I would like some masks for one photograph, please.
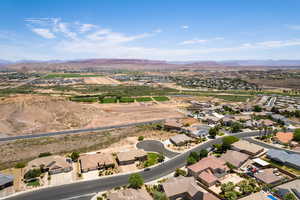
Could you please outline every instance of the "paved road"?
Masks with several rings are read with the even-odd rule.
[[[87,197],[96,192],[108,190],[118,186],[127,185],[130,174],[121,175],[106,177],[100,179],[88,181],[80,182],[76,182],[71,184],[53,187],[41,189],[39,190],[21,194],[6,199],[8,200],[66,200],[85,199],[81,197],[85,196]],[[198,146],[187,152],[181,154],[159,165],[152,168],[148,171],[144,171],[140,172],[146,182],[158,179],[159,178],[171,173],[176,169],[184,166],[187,158],[191,151],[199,151],[202,149],[206,149],[217,143],[221,143],[222,138],[218,138],[210,141]],[[240,138],[255,136],[259,134],[257,130],[256,132],[240,133],[234,135]]]
[[[283,150],[287,152],[288,153],[299,154],[300,156],[300,152],[291,151],[287,149],[283,149],[278,147],[276,147],[272,145],[267,144],[263,142],[258,141],[251,138],[246,138],[244,139],[250,142],[258,145],[268,149],[272,149]]]
[[[169,150],[165,148],[163,143],[159,141],[155,140],[146,140],[138,143],[137,146],[140,149],[144,149],[142,150],[156,152],[162,154],[167,157],[170,158],[172,158],[180,154],[181,153],[174,152]]]
[[[114,129],[121,128],[136,126],[154,123],[159,123],[165,121],[163,120],[154,120],[150,121],[136,123],[133,123],[121,125],[109,126],[100,127],[84,129],[71,130],[61,131],[46,133],[28,134],[27,135],[8,137],[0,138],[0,142],[3,141],[11,141],[19,139],[25,139],[36,138],[54,136],[60,135],[71,134],[86,133],[96,131],[101,131]]]

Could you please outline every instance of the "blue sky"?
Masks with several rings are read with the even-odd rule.
[[[0,0],[0,59],[16,60],[25,59],[43,60],[62,59],[107,58],[132,58],[155,59],[175,61],[192,60],[274,59],[300,59],[300,0],[294,0],[147,0]]]

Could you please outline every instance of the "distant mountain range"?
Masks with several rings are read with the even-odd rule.
[[[6,60],[0,60],[0,67],[4,67],[12,69],[53,69],[58,70],[64,68],[72,69],[73,68],[80,69],[91,67],[95,67],[105,69],[130,69],[134,70],[145,69],[166,69],[170,70],[175,69],[185,69],[189,68],[215,70],[223,69],[227,70],[231,69],[236,69],[238,68],[242,70],[255,69],[266,69],[273,68],[277,69],[286,68],[300,68],[300,60],[236,60],[214,61],[170,61],[157,60],[137,59],[79,59],[77,60],[50,60],[46,61],[32,60],[21,60],[13,62]]]
[[[167,63],[176,64],[189,64],[187,65],[196,64],[212,65],[233,66],[300,66],[300,60],[225,60],[223,61],[183,61],[173,62],[169,62]]]

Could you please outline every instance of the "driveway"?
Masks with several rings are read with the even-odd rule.
[[[156,152],[165,156],[169,158],[172,158],[178,155],[179,155],[179,153],[171,151],[165,148],[163,143],[159,141],[155,140],[144,140],[146,141],[142,141],[138,143],[137,144],[137,148],[142,149],[149,152]]]

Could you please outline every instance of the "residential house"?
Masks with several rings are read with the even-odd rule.
[[[14,177],[10,175],[0,174],[0,190],[1,190],[8,187],[13,186],[14,178]]]
[[[221,123],[225,126],[230,126],[236,121],[231,117],[233,116],[226,116],[221,119]]]
[[[52,155],[54,156],[50,156],[38,158],[31,161],[27,164],[26,171],[30,170],[31,169],[39,169],[42,167],[44,171],[46,171],[50,174],[56,174],[60,173],[69,172],[73,170],[72,164],[70,159],[68,158],[62,157],[64,156]]]
[[[100,153],[97,153],[93,154],[88,154],[80,155],[79,160],[81,171],[82,172],[86,172],[90,171],[95,170],[106,168],[114,167],[115,165],[115,161],[111,154],[106,154]]]
[[[204,184],[208,186],[211,186],[217,183],[218,179],[225,176],[228,173],[229,169],[226,164],[226,163],[227,162],[220,158],[217,158],[213,156],[209,156],[207,157],[202,159],[196,163],[192,165],[188,166],[188,174],[193,176],[197,179]]]
[[[260,126],[266,126],[271,127],[275,125],[275,122],[271,121],[273,120],[265,119],[262,119],[258,120],[259,127]]]
[[[251,155],[251,156],[255,156],[263,152],[264,150],[264,148],[260,146],[249,142],[245,140],[239,140],[239,141],[234,143],[231,145],[231,149],[234,150]]]
[[[293,140],[294,134],[291,132],[277,132],[273,139],[277,142],[281,144],[288,144]]]
[[[247,196],[240,199],[238,200],[271,200],[271,198],[270,198],[267,196],[271,194],[267,193],[266,193],[262,191],[254,193],[253,193]],[[272,196],[272,199],[272,200],[276,200],[278,199]]]
[[[190,136],[194,138],[205,137],[209,135],[209,129],[212,127],[205,125],[199,125],[195,126],[197,125],[189,127],[188,127],[184,129],[186,133]]]
[[[283,198],[287,193],[291,193],[295,195],[297,199],[299,199],[300,200],[300,179],[296,180],[294,180],[294,181],[283,184],[276,187],[275,188],[277,194]]]
[[[213,124],[217,124],[219,122],[219,118],[212,116],[206,116],[201,119],[206,122],[207,122],[208,125]]]
[[[276,175],[275,169],[273,168],[267,168],[269,169],[264,169],[259,171],[254,174],[254,177],[258,180],[266,184],[275,184],[281,181],[281,180],[285,177]]]
[[[205,190],[199,186],[198,185],[195,180],[194,177],[185,177],[181,176],[176,178],[171,178],[164,182],[162,185],[164,191],[169,200],[176,200],[180,199],[191,200],[218,200],[218,198],[213,195]]]
[[[148,193],[145,189],[141,189],[137,190],[133,189],[124,189],[126,190],[121,190],[114,192],[108,194],[107,197],[108,200],[153,200],[153,199]]]
[[[178,119],[170,119],[166,120],[164,124],[164,128],[169,131],[180,131],[178,132],[182,131],[183,126]]]
[[[184,134],[179,134],[174,136],[173,136],[169,139],[173,144],[177,146],[181,146],[186,144],[192,140],[193,139]]]
[[[229,149],[226,153],[221,156],[221,158],[232,165],[237,168],[241,167],[249,158],[250,156],[247,154],[236,151],[230,150]]]
[[[267,152],[267,157],[273,160],[281,163],[288,166],[292,167],[296,169],[300,169],[300,156],[299,154],[291,153],[287,153],[287,152],[283,150],[279,150],[271,149]]]
[[[147,153],[143,150],[138,149],[134,149],[134,150],[127,151],[125,152],[121,152],[117,153],[117,160],[120,165],[123,165],[134,164],[135,161],[143,161],[147,159]]]

